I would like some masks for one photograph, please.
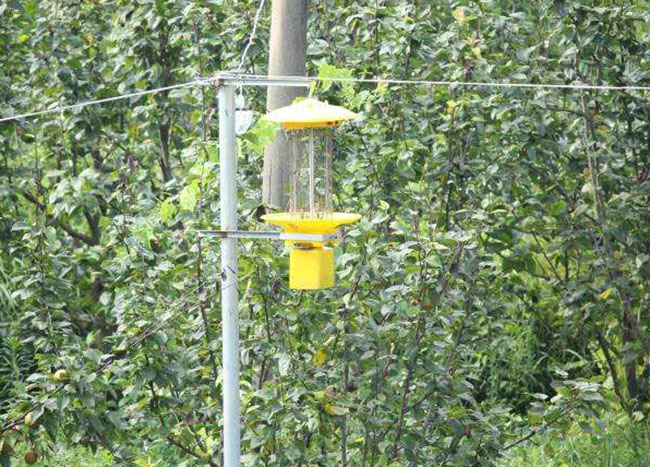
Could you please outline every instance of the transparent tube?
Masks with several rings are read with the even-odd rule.
[[[291,152],[290,156],[289,197],[288,212],[297,218],[313,218],[317,219],[330,218],[333,210],[332,203],[332,130],[318,130],[308,129],[287,131],[285,135],[288,139]]]

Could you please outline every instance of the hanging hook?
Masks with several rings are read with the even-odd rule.
[[[254,114],[251,110],[247,109],[243,91],[243,86],[241,83],[237,86],[237,90],[235,100],[235,126],[236,134],[239,135],[245,134],[250,128],[253,122]]]

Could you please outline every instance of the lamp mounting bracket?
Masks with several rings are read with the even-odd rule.
[[[199,236],[204,237],[229,238],[246,238],[289,241],[322,242],[336,241],[341,240],[342,236],[340,232],[332,234],[316,234],[294,233],[290,233],[271,231],[253,231],[231,230],[198,230]]]

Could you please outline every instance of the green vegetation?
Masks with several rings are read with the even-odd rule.
[[[612,415],[606,416],[605,420],[596,422],[588,420],[573,424],[567,431],[560,436],[549,437],[541,436],[522,447],[513,450],[511,458],[501,463],[502,467],[613,467],[626,466],[643,467],[650,464],[650,429],[646,423],[637,423],[631,424],[629,419],[624,413],[617,416]]]
[[[113,464],[113,459],[111,455],[105,451],[101,451],[94,454],[89,449],[69,447],[64,448],[62,446],[59,450],[55,450],[52,454],[47,465],[55,465],[69,467],[105,467]],[[19,451],[15,457],[15,465],[22,467],[27,465],[23,460],[24,451]],[[39,463],[35,465],[43,465],[43,463]]]
[[[533,440],[513,450],[499,463],[500,467],[609,467],[627,466],[644,467],[650,463],[650,429],[645,423],[631,424],[626,414],[611,414],[596,422],[588,420],[576,422],[560,436],[556,435],[551,437],[540,435]],[[52,457],[53,464],[69,467],[101,467],[113,464],[114,458],[107,452],[102,450],[95,454],[84,448],[63,449]],[[143,467],[160,467],[177,465],[181,462],[169,448],[161,447],[146,454],[140,453],[135,461],[135,465]]]
[[[649,443],[644,420],[650,410],[650,110],[645,92],[346,83],[313,86],[313,96],[364,114],[364,123],[337,136],[335,209],[364,214],[348,231],[337,258],[337,289],[298,294],[287,288],[287,256],[281,243],[240,242],[243,462],[245,466],[348,466],[521,465],[581,465],[637,465]],[[219,218],[219,169],[215,88],[198,85],[0,124],[0,420],[3,430],[0,465],[20,464],[19,454],[34,449],[41,465],[101,465],[221,465],[221,362],[218,243],[199,238],[196,230],[214,228]],[[650,84],[650,10],[646,2],[547,0],[532,1],[330,0],[310,3],[308,74],[480,82]],[[237,66],[250,34],[257,0],[102,0],[83,2],[0,0],[0,116],[186,82]],[[241,229],[259,230],[263,149],[274,129],[259,123],[239,139]],[[265,72],[270,14],[266,9],[243,70]],[[244,89],[247,105],[259,114],[265,111],[264,89]],[[596,434],[581,434],[587,423]]]

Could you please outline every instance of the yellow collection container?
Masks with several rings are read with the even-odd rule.
[[[333,287],[335,282],[334,269],[334,251],[332,248],[324,247],[322,248],[312,248],[308,249],[296,248],[292,249],[290,253],[290,289],[302,289],[313,290]]]
[[[334,266],[334,249],[324,244],[333,242],[309,242],[288,240],[287,244],[292,247],[290,254],[290,289],[304,289],[313,290],[333,287],[335,283]],[[286,233],[321,234],[335,234],[340,226],[358,221],[362,217],[358,214],[342,213],[331,213],[327,219],[311,219],[297,218],[295,214],[287,213],[276,213],[262,216],[262,219],[269,223],[282,227]]]

